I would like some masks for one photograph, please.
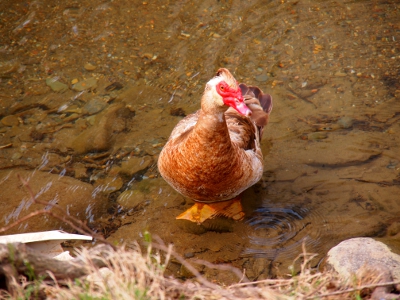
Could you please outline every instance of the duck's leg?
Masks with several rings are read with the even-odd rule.
[[[242,220],[245,214],[244,213],[239,196],[235,198],[230,200],[206,204],[206,203],[197,202],[190,208],[175,218],[178,219],[186,219],[193,222],[197,222],[199,224],[203,223],[205,220],[219,216],[223,216],[237,220]]]

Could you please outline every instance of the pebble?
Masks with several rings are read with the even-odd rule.
[[[101,111],[106,107],[109,105],[105,102],[105,101],[98,97],[96,97],[92,99],[83,107],[83,110],[86,112],[90,115],[95,114]]]
[[[3,76],[5,76],[11,74],[15,72],[19,69],[20,65],[20,63],[16,60],[9,60],[11,61],[4,62],[0,62],[0,77]]]
[[[61,93],[66,92],[64,91],[68,90],[68,86],[65,84],[58,81],[53,78],[47,78],[46,81],[46,85],[48,85],[54,92]]]
[[[96,68],[96,66],[95,66],[90,63],[86,63],[84,66],[84,68],[88,71],[94,71]]]
[[[187,258],[191,258],[195,256],[193,252],[186,252],[185,254],[184,252],[184,257]]]
[[[17,160],[21,158],[22,156],[23,155],[19,152],[15,152],[12,156],[11,159],[13,160]]]
[[[316,63],[311,63],[310,68],[310,69],[314,70],[319,68],[321,65]]]
[[[260,82],[264,82],[268,80],[269,76],[268,78],[268,75],[264,74],[261,74],[257,76],[256,75],[255,79]]]
[[[4,117],[1,121],[2,124],[6,126],[10,126],[10,127],[19,125],[19,121],[17,117],[13,115],[9,115],[9,116]]]
[[[389,226],[387,228],[387,233],[389,236],[393,236],[397,235],[400,231],[400,222],[394,222]]]
[[[70,105],[72,106],[68,106],[63,112],[68,113],[75,113],[80,114],[82,113],[82,109],[79,106],[75,105]]]
[[[122,180],[119,176],[115,177],[111,177],[107,176],[106,178],[101,178],[96,181],[94,185],[94,187],[100,189],[103,193],[108,194],[112,193],[121,189],[123,185],[123,181]]]
[[[149,156],[140,157],[136,156],[134,156],[129,159],[125,161],[122,161],[121,166],[121,172],[124,174],[131,176],[138,172],[139,172],[146,169],[153,163],[153,159]]]
[[[79,82],[73,85],[72,88],[74,90],[80,92],[85,90],[89,90],[94,89],[97,87],[97,80],[93,77],[91,77],[87,79]]]
[[[315,140],[326,139],[328,136],[326,132],[312,132],[314,133],[309,133],[307,137],[308,137],[308,140]]]
[[[334,74],[334,75],[338,77],[343,77],[347,76],[347,74],[343,72],[339,71]]]
[[[352,118],[345,116],[341,118],[337,121],[337,123],[338,125],[345,129],[351,128],[353,126],[353,122],[354,122]]]
[[[125,208],[133,208],[142,203],[146,200],[145,196],[141,191],[137,190],[126,190],[120,194],[117,200],[117,203],[121,206]]]

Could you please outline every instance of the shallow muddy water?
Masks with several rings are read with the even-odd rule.
[[[17,175],[29,180],[29,185],[41,201],[57,203],[69,214],[83,220],[113,243],[143,242],[146,231],[168,243],[173,243],[176,251],[190,261],[202,259],[215,263],[229,263],[241,269],[252,280],[290,273],[288,268],[302,251],[303,244],[309,252],[318,253],[315,262],[316,267],[330,248],[347,238],[363,236],[379,237],[400,253],[400,62],[400,6],[397,1],[110,1],[5,1],[0,2],[0,182],[1,200],[4,205],[0,225],[5,226],[44,206],[32,203],[31,195]],[[204,86],[220,66],[232,71],[238,81],[257,86],[273,96],[274,106],[262,143],[265,164],[263,179],[244,193],[243,201],[246,217],[241,223],[218,218],[199,225],[174,219],[193,203],[176,192],[159,176],[156,164],[158,155],[176,123],[184,116],[197,110]],[[65,224],[46,214],[7,231],[11,233],[62,228],[72,230]],[[232,274],[197,266],[208,278],[224,283],[238,281]],[[183,278],[191,276],[178,262],[172,262],[168,271]]]

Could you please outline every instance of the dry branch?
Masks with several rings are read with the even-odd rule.
[[[15,277],[17,275],[26,275],[33,276],[36,278],[41,278],[48,277],[48,272],[51,272],[56,279],[60,280],[77,278],[88,274],[87,268],[84,267],[83,261],[79,258],[63,261],[41,254],[23,243],[13,243],[11,244],[0,244],[0,274],[5,276],[7,278]],[[99,245],[94,248],[94,250],[103,252],[110,251],[111,247],[104,245]],[[106,265],[100,260],[92,260],[93,264],[98,267],[103,267]],[[11,270],[6,266],[12,266],[12,270]]]

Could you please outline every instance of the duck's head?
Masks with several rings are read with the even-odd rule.
[[[244,102],[241,90],[236,80],[233,76],[228,70],[224,68],[220,68],[217,73],[215,77],[210,80],[206,85],[205,94],[210,94],[212,100],[216,106],[223,107],[229,106],[233,108],[243,115],[247,116],[251,116],[251,111]]]

